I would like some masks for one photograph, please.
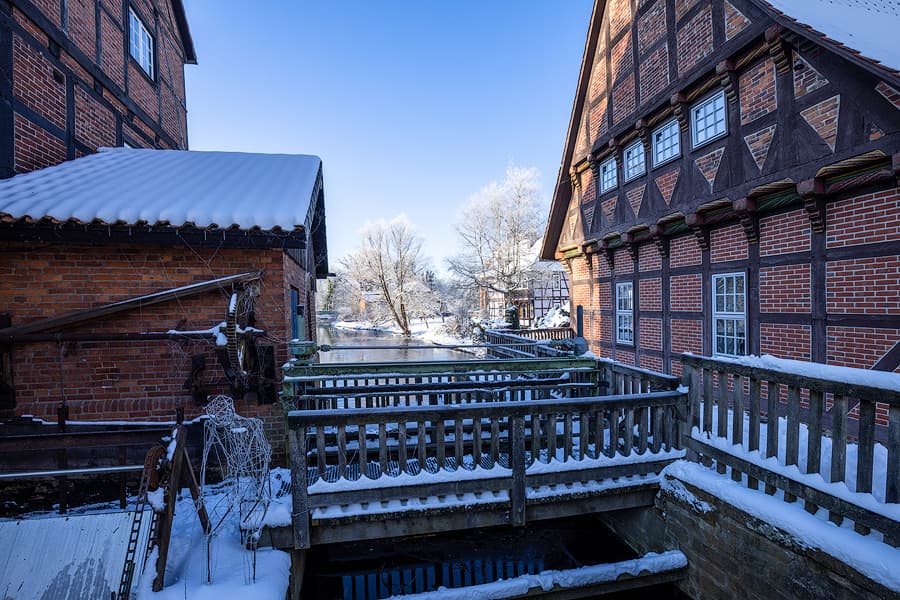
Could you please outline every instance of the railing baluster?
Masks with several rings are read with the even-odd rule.
[[[457,469],[463,468],[464,458],[464,430],[462,417],[455,420],[454,435],[454,452],[456,459],[456,465]]]
[[[604,410],[596,410],[592,412],[594,420],[594,453],[593,458],[598,458],[603,454],[604,440]]]
[[[830,482],[845,482],[846,474],[847,417],[848,413],[848,401],[846,396],[835,394],[832,409],[832,449]],[[832,511],[829,514],[829,519],[837,525],[841,525],[843,521],[843,516]]]
[[[779,431],[779,413],[778,409],[780,389],[777,382],[769,381],[767,388],[767,421],[766,458],[778,457]],[[765,492],[770,495],[775,494],[775,486],[768,484],[765,487]]]
[[[531,429],[531,453],[533,462],[540,462],[541,438],[541,432],[540,415],[536,414],[532,414],[530,423]]]
[[[647,450],[648,446],[649,424],[650,418],[649,407],[639,407],[637,410],[639,435],[638,454],[644,454]]]
[[[732,444],[743,446],[743,421],[744,417],[743,404],[743,378],[739,375],[735,374],[733,377],[732,398]],[[731,478],[735,481],[742,482],[742,472],[732,466]]]
[[[346,425],[340,424],[337,428],[338,461],[338,479],[347,479],[347,455],[346,432]]]
[[[652,428],[652,441],[651,450],[654,454],[660,451],[664,439],[663,424],[664,408],[660,407],[654,407],[652,410],[652,419],[653,423]]]
[[[386,423],[380,421],[378,425],[379,429],[379,468],[380,472],[378,476],[383,477],[388,474],[388,459],[387,448],[386,427]]]
[[[748,448],[750,452],[759,451],[760,425],[760,380],[753,378],[750,381],[749,409],[748,407],[749,417]],[[748,487],[758,491],[759,483],[757,479],[748,476]]]
[[[316,425],[316,445],[317,467],[318,476],[321,480],[325,478],[326,470],[326,449],[325,428],[320,425]]]
[[[633,446],[634,430],[634,408],[629,406],[624,411],[623,451],[623,455],[627,456],[631,454]]]
[[[572,457],[573,445],[573,416],[571,412],[567,412],[564,417],[564,449],[563,462],[568,461]]]
[[[584,411],[579,413],[578,422],[579,455],[579,460],[585,459],[589,454],[590,419],[589,413]]]
[[[446,442],[445,427],[445,423],[443,417],[442,417],[437,420],[436,427],[436,455],[439,471],[446,470],[446,450],[445,446]]]
[[[425,472],[427,460],[426,435],[426,426],[424,420],[419,420],[417,428],[417,459],[420,472]]]
[[[357,424],[358,455],[359,477],[361,479],[368,476],[367,466],[368,462],[367,446],[366,441],[366,425],[363,421]]]
[[[499,439],[500,435],[499,420],[497,417],[491,417],[491,433],[490,446],[491,462],[492,466],[497,465],[499,460]]]
[[[713,373],[711,369],[702,369],[703,377],[703,426],[701,432],[704,433],[712,434],[713,396]]]
[[[398,431],[398,459],[400,471],[402,473],[408,473],[407,433],[407,423],[405,419],[397,423]]]
[[[785,460],[785,465],[789,466],[794,465],[798,465],[799,457],[800,402],[800,398],[799,389],[795,386],[788,387],[787,423]],[[792,503],[797,499],[794,495],[785,492],[784,497],[785,502]]]
[[[900,502],[900,405],[892,405],[889,409],[889,417],[887,447],[887,473],[885,493],[885,503],[895,503]],[[884,541],[896,547],[900,546],[900,531],[886,532]]]
[[[873,476],[875,433],[875,421],[876,409],[875,402],[869,399],[860,399],[859,412],[859,434],[858,447],[856,493],[871,493],[873,485]],[[859,534],[868,535],[870,529],[856,522],[855,529]]]
[[[819,473],[821,466],[822,413],[822,395],[820,391],[814,390],[809,390],[809,401],[808,434],[806,464],[806,473]],[[807,501],[803,504],[808,513],[814,514],[818,509],[817,505],[811,502]]]
[[[473,459],[476,468],[480,467],[481,463],[482,445],[482,422],[480,417],[473,420],[473,437],[472,441]]]
[[[548,462],[551,462],[557,458],[556,450],[557,444],[557,416],[554,412],[547,415],[547,428],[546,426],[547,438]]]
[[[610,414],[608,426],[609,428],[609,441],[607,449],[607,456],[610,458],[614,458],[618,450],[618,431],[619,409],[616,407],[610,409]]]
[[[700,370],[693,366],[685,365],[684,368],[689,390],[689,407],[691,418],[691,429],[696,427],[699,430],[701,424],[700,417]],[[654,430],[654,436],[656,436],[656,430]],[[658,444],[655,451],[658,451]]]

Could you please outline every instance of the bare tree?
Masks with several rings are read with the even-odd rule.
[[[388,222],[381,220],[369,225],[364,231],[361,243],[357,250],[345,259],[343,263],[348,275],[362,293],[374,317],[393,321],[405,335],[410,335],[410,317],[418,313],[419,300],[427,290],[425,283],[425,260],[421,253],[422,239],[403,215]]]
[[[460,253],[448,260],[450,269],[461,281],[478,288],[503,294],[508,303],[511,290],[524,284],[523,274],[531,260],[529,249],[542,233],[542,221],[539,198],[538,171],[533,168],[522,168],[510,165],[507,169],[505,180],[499,183],[493,181],[473,195],[462,211],[455,227],[459,237]]]

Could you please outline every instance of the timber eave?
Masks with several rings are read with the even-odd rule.
[[[539,257],[548,260],[554,260],[567,209],[572,196],[572,187],[569,178],[569,172],[577,138],[577,133],[585,103],[586,96],[585,92],[589,84],[590,76],[606,5],[606,0],[597,0],[592,11],[585,48],[581,65],[563,153],[546,226]]]

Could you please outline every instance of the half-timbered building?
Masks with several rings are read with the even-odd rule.
[[[99,147],[124,146],[148,148],[188,149],[184,64],[196,64],[196,56],[182,0],[130,0],[115,2],[108,0],[9,0],[0,2],[0,179],[35,170],[95,152]]]
[[[680,352],[720,355],[771,354],[794,359],[892,371],[900,367],[900,61],[895,38],[900,22],[900,7],[889,1],[749,0],[597,0],[592,15],[565,148],[541,254],[561,260],[570,274],[572,303],[585,308],[585,334],[597,354],[658,371],[678,372]]]

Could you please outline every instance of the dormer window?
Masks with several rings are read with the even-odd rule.
[[[603,193],[616,188],[618,184],[617,179],[617,164],[614,157],[601,164],[600,171],[600,187],[601,193]]]
[[[680,136],[679,127],[677,119],[673,119],[652,132],[652,140],[653,163],[654,167],[658,166],[680,155]]]
[[[639,140],[624,150],[624,178],[626,182],[646,173],[645,162],[644,148],[642,143]]]
[[[129,9],[130,51],[131,56],[141,67],[150,79],[154,78],[154,40],[143,22],[133,9]]]
[[[727,126],[724,91],[721,91],[693,107],[691,111],[692,146],[696,148],[712,140],[722,136],[727,132]]]

